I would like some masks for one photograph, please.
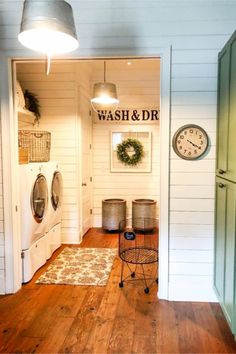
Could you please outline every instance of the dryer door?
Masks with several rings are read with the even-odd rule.
[[[31,200],[31,206],[33,215],[35,219],[38,223],[41,223],[44,217],[47,210],[48,202],[48,189],[46,179],[42,174],[39,174],[36,180],[32,191]]]
[[[53,176],[51,190],[51,202],[54,210],[56,210],[61,206],[62,202],[62,176],[60,172],[56,171]]]

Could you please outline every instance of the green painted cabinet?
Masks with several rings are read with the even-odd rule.
[[[219,54],[218,71],[218,109],[217,132],[216,194],[215,213],[215,254],[214,277],[214,287],[224,313],[233,333],[236,334],[236,289],[235,287],[236,273],[236,174],[236,31]]]
[[[217,151],[217,157],[216,174],[224,178],[236,182],[236,31],[219,55],[218,68],[218,108]]]
[[[236,216],[236,184],[232,182],[216,177],[216,212],[215,253],[215,264],[214,285],[220,303],[233,332],[235,333],[236,328],[235,287],[235,270],[236,272],[235,263],[236,259],[235,254]]]

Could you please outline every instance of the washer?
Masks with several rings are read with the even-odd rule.
[[[47,163],[30,163],[26,165],[19,165],[20,179],[20,200],[21,222],[21,241],[22,255],[23,277],[23,282],[28,282],[32,277],[35,271],[46,262],[46,240],[45,236],[46,232],[48,209],[48,184],[46,176]]]
[[[62,205],[63,183],[62,179],[62,175],[59,169],[58,162],[52,161],[48,166],[48,172],[47,176],[49,185],[49,208],[46,227],[47,252],[47,259],[51,257],[52,253],[61,245],[61,227]]]

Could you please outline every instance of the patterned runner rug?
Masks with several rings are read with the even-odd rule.
[[[111,248],[86,248],[66,247],[50,265],[46,271],[39,278],[35,283],[42,284],[59,284],[82,285],[87,285],[106,286],[112,267],[114,259],[117,254],[117,249]]]

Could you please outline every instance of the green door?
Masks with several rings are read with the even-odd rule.
[[[223,49],[219,56],[218,71],[218,118],[217,141],[217,169],[216,173],[219,175],[222,175],[222,177],[227,178],[225,176],[227,171],[228,139],[228,130],[229,108],[229,79],[230,57],[230,51],[228,47],[225,49]]]
[[[225,255],[225,272],[224,279],[225,277],[224,286],[224,302],[225,312],[228,317],[228,320],[232,328],[233,324],[234,312],[234,288],[235,266],[234,268],[235,260],[235,237],[236,227],[235,223],[236,215],[236,206],[235,208],[236,200],[236,184],[227,182],[226,187],[227,192],[226,199],[226,224]]]
[[[233,332],[236,333],[235,321],[234,317],[235,291],[235,248],[236,218],[236,184],[217,177],[216,184],[216,205],[215,236],[215,265],[214,284],[220,303]]]
[[[230,83],[229,106],[229,114],[228,147],[228,164],[227,169],[226,178],[235,182],[236,182],[236,37],[231,43],[230,67]]]
[[[219,76],[218,81],[218,102],[217,159],[216,172],[217,176],[216,181],[215,225],[215,253],[214,276],[214,285],[219,301],[233,333],[236,334],[236,294],[235,283],[236,271],[235,248],[236,244],[235,240],[236,234],[236,31],[232,36],[219,55],[219,59],[218,72]]]
[[[219,177],[216,180],[216,193],[215,216],[215,261],[214,284],[215,288],[219,300],[222,304],[224,297],[224,278],[225,268],[224,264],[225,254],[225,246],[226,224],[226,216],[225,212],[226,208],[226,186]]]
[[[216,174],[227,179],[236,182],[236,161],[235,157],[236,145],[236,76],[236,35],[234,35],[229,42],[219,54],[218,75],[219,75],[218,82],[218,122],[217,145],[217,167]]]

